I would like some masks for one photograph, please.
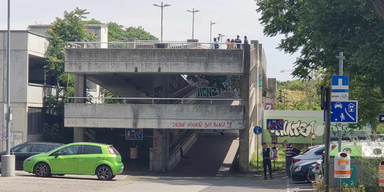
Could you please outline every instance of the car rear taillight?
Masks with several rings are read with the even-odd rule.
[[[295,163],[301,161],[301,159],[293,159],[294,164]]]
[[[316,170],[320,170],[320,165],[321,164],[317,163]]]
[[[116,155],[113,148],[109,147],[108,148],[109,152],[113,155]]]

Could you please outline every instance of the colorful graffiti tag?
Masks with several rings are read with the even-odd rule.
[[[203,98],[212,97],[225,97],[238,98],[240,93],[240,76],[206,76],[200,75],[202,76],[192,77],[188,77],[189,81],[196,85],[198,88],[198,93],[197,97]]]
[[[316,121],[314,120],[307,123],[308,122],[303,122],[300,120],[295,122],[286,120],[284,122],[284,129],[282,130],[271,130],[270,133],[279,137],[289,136],[290,137],[300,137],[298,136],[306,137],[310,136],[314,131],[315,130],[314,126],[316,123]],[[312,139],[316,139],[316,138],[315,134],[312,134]]]

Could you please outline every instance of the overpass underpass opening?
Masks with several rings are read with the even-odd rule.
[[[188,133],[192,131],[197,133],[195,141],[189,146],[183,147],[189,150],[183,152],[184,157],[182,157],[175,167],[170,171],[169,175],[184,176],[214,176],[230,171],[231,166],[235,159],[236,153],[238,149],[239,144],[238,139],[238,130],[227,130],[213,129],[209,130],[188,130]],[[175,154],[174,154],[170,156],[170,162]],[[186,140],[187,143],[190,140]]]

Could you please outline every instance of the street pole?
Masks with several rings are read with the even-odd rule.
[[[342,125],[340,122],[338,125],[338,132],[339,130],[338,137],[338,152],[341,152],[342,138]],[[336,57],[339,59],[339,75],[342,76],[343,74],[343,60],[346,58],[343,56],[343,52],[339,52],[339,56]],[[339,188],[340,192],[342,189],[342,185],[340,177],[338,180],[339,182]]]
[[[10,58],[11,60],[10,53],[11,49],[10,48],[10,40],[11,42],[10,35],[10,0],[8,0],[8,21],[7,25],[8,29],[7,36],[7,105],[6,122],[7,120],[6,127],[7,136],[6,143],[6,154],[1,157],[2,164],[1,165],[1,176],[6,177],[14,177],[15,175],[15,156],[10,154],[10,133],[11,135],[10,129],[11,123],[10,125],[11,117],[11,104],[10,89],[11,83],[10,77],[11,79],[10,72]]]
[[[212,25],[217,24],[214,22],[210,21],[210,44],[212,47]]]
[[[165,7],[172,6],[169,4],[165,4],[162,2],[161,1],[161,5],[155,4],[153,4],[153,6],[160,7],[161,9],[161,42],[163,42],[163,8]]]
[[[322,85],[321,90],[321,105],[322,109],[326,111],[325,116],[325,128],[324,133],[325,141],[324,139],[325,146],[324,165],[325,165],[324,172],[324,178],[325,182],[324,186],[325,188],[325,192],[329,192],[329,164],[330,158],[329,160],[330,148],[330,131],[331,111],[331,89],[328,87],[323,87]],[[324,99],[325,96],[325,101]]]
[[[193,7],[193,11],[192,14],[193,12],[192,26],[192,39],[194,39],[194,18],[195,10]]]
[[[196,12],[200,12],[201,11],[196,9],[196,11],[194,8],[191,10],[187,10],[187,11],[192,13],[193,14],[192,21],[192,39],[194,39],[194,16]]]
[[[6,153],[6,155],[10,155],[10,116],[11,112],[10,95],[10,81],[11,83],[10,76],[10,0],[8,0],[8,18],[7,29],[8,27],[7,36],[7,113],[6,117],[7,121],[7,128],[6,126],[7,132]]]
[[[161,2],[161,44],[163,41],[163,11],[164,5],[163,7],[163,2]]]

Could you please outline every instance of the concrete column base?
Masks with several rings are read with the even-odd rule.
[[[13,155],[2,155],[1,158],[1,176],[4,177],[14,177],[15,175],[15,156]]]

